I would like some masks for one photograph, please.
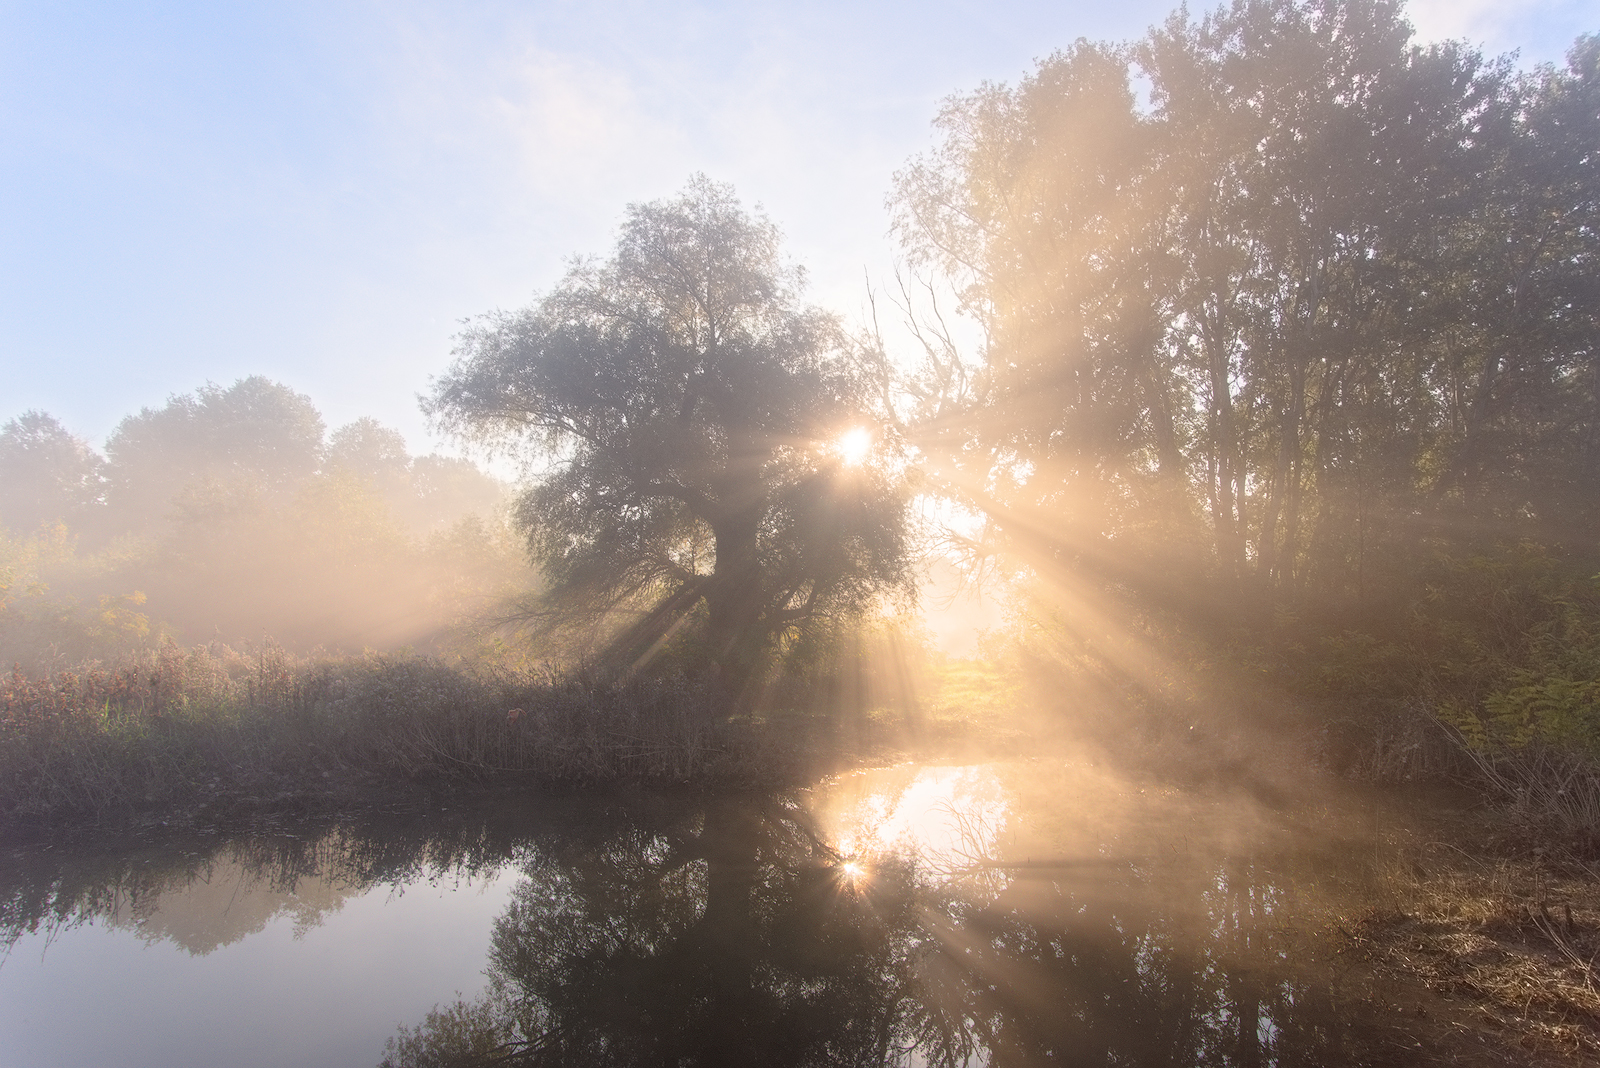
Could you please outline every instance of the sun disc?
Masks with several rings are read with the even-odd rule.
[[[872,447],[872,436],[866,428],[857,427],[847,431],[838,438],[835,444],[835,450],[845,465],[852,466],[862,463],[867,457]]]

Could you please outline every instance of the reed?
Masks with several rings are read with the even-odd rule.
[[[637,782],[774,783],[817,773],[832,757],[825,723],[803,715],[732,716],[714,681],[679,676],[617,680],[592,671],[527,670],[490,663],[391,655],[301,660],[271,645],[246,653],[218,646],[185,649],[169,644],[152,653],[33,678],[16,669],[0,682],[0,826],[62,819],[94,819],[166,807],[294,804],[339,793],[445,781],[481,781],[511,777],[552,785]]]
[[[1589,753],[1538,742],[1516,745],[1471,742],[1451,727],[1450,736],[1470,763],[1478,788],[1501,801],[1512,820],[1520,825],[1524,834],[1589,859],[1600,854],[1600,763]]]
[[[1481,1053],[1483,1040],[1518,1055],[1515,1063],[1592,1064],[1600,1053],[1600,897],[1600,872],[1569,855],[1556,855],[1542,847],[1530,855],[1490,856],[1484,842],[1516,829],[1514,824],[1502,825],[1503,813],[1479,810],[1436,822],[1430,831],[1445,838],[1417,836],[1376,872],[1375,901],[1364,913],[1342,919],[1334,928],[1379,976],[1443,996],[1432,1004],[1454,1039],[1477,1033]]]

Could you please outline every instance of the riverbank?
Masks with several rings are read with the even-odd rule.
[[[1496,809],[1463,792],[1432,789],[1400,793],[1391,800],[1370,898],[1330,922],[1324,934],[1350,996],[1387,1023],[1386,1048],[1409,1051],[1417,1064],[1580,1066],[1600,1059],[1600,868],[1590,859],[1555,847]]]
[[[59,826],[129,824],[152,818],[181,822],[232,821],[270,812],[297,814],[334,811],[386,798],[495,783],[559,789],[637,784],[693,784],[711,789],[803,783],[892,745],[904,725],[863,713],[843,720],[827,708],[736,716],[714,680],[682,677],[611,679],[579,671],[555,673],[402,655],[299,661],[272,649],[246,656],[227,650],[166,648],[151,656],[33,679],[16,672],[0,681],[0,836]]]

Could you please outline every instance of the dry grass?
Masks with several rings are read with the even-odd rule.
[[[1463,741],[1459,744],[1488,790],[1505,802],[1513,819],[1533,833],[1553,837],[1562,848],[1591,856],[1600,854],[1600,768],[1589,755],[1535,743],[1517,748],[1479,749]]]
[[[1516,1063],[1593,1064],[1600,1055],[1600,872],[1570,855],[1558,858],[1542,849],[1522,856],[1484,856],[1484,847],[1505,824],[1487,824],[1481,815],[1446,828],[1445,838],[1408,843],[1381,874],[1377,903],[1338,925],[1353,949],[1385,979],[1402,987],[1421,987],[1438,997],[1434,1026],[1451,1044],[1474,1052],[1465,1062],[1478,1063],[1487,1037]]]
[[[245,655],[222,647],[183,649],[170,645],[151,655],[31,679],[16,670],[0,681],[0,827],[62,819],[101,819],[135,811],[187,805],[294,805],[338,792],[441,780],[478,780],[514,776],[541,783],[664,782],[771,783],[815,773],[828,758],[826,726],[802,716],[732,719],[715,684],[677,677],[616,681],[585,673],[536,672],[402,655],[299,661],[270,646]]]

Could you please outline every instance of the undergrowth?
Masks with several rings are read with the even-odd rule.
[[[1338,926],[1351,947],[1383,972],[1426,987],[1457,1011],[1466,1011],[1477,1030],[1500,1033],[1510,1046],[1589,1063],[1600,1048],[1600,901],[1595,868],[1571,857],[1550,857],[1541,849],[1531,860],[1480,856],[1481,842],[1467,837],[1461,845],[1433,840],[1404,849],[1381,873],[1382,900]],[[1481,817],[1469,825],[1477,836],[1484,833]]]
[[[772,782],[815,770],[826,725],[804,716],[733,717],[714,680],[675,676],[617,680],[594,672],[537,670],[415,656],[372,655],[337,659],[298,659],[271,645],[247,655],[219,645],[186,649],[168,643],[157,651],[33,678],[16,669],[0,680],[0,829],[22,822],[104,817],[116,813],[232,798],[261,802],[359,785],[520,777],[537,782],[578,784],[626,781]]]

